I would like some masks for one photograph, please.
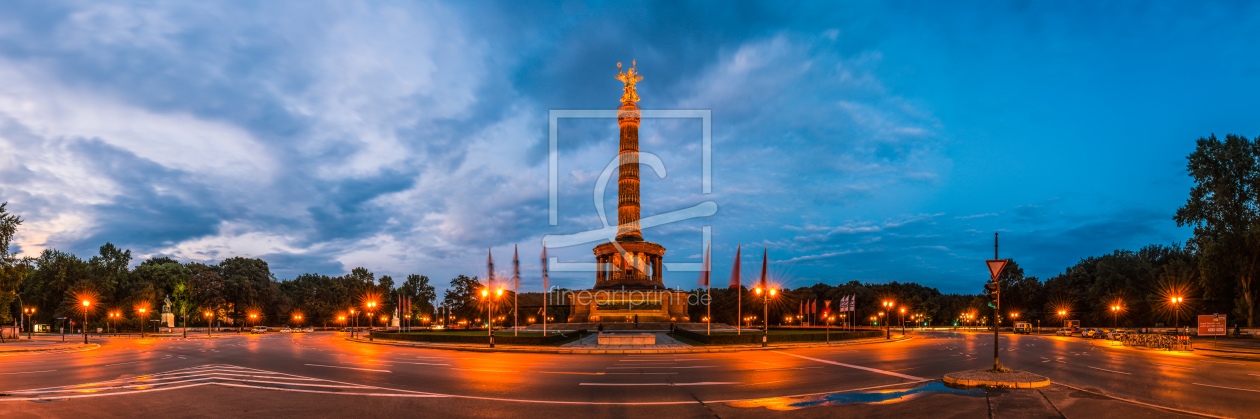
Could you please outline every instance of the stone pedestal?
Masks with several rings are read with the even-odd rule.
[[[597,339],[599,345],[655,345],[655,334],[600,334]]]
[[[161,313],[161,323],[167,327],[175,327],[175,316],[171,313]]]

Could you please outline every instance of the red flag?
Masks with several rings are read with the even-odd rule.
[[[759,283],[759,287],[768,292],[767,271],[768,249],[763,251],[763,263],[761,275]]]
[[[709,288],[711,269],[710,262],[711,244],[706,250],[703,259],[702,267],[698,281],[701,288]]]
[[[737,248],[737,253],[735,258],[732,272],[729,285],[729,288],[736,289],[740,289],[742,285],[741,280],[741,256],[740,256],[742,245]]]
[[[512,285],[513,291],[519,291],[520,285],[520,266],[517,249],[514,244],[513,270]]]
[[[494,267],[491,250],[488,247],[488,253],[487,266],[488,270],[487,283],[487,289],[493,289],[494,271]]]
[[[804,315],[804,302],[803,300],[800,302],[798,314],[803,315]]]
[[[542,254],[542,279],[544,290],[544,292],[548,289],[548,271],[546,249],[544,244]]]

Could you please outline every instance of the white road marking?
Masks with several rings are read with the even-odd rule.
[[[1202,361],[1204,362],[1221,364],[1238,365],[1245,365],[1247,364],[1229,362],[1209,361]]]
[[[726,385],[741,384],[738,382],[697,382],[693,383],[580,383],[581,386],[686,386],[709,385]]]
[[[380,372],[393,373],[388,370],[370,369],[358,368],[338,366],[333,366],[314,364],[304,364],[307,366],[325,367],[346,369],[367,371]]]
[[[1093,369],[1099,370],[1116,373],[1128,375],[1131,375],[1131,373],[1124,372],[1106,369],[1089,366],[1085,366]]]
[[[820,359],[807,357],[799,355],[778,351],[773,351],[782,354],[829,364],[841,366],[868,371],[883,374],[909,379],[922,381],[927,379],[919,377],[866,367],[842,363]]]
[[[1191,383],[1197,385],[1217,388],[1243,391],[1256,392],[1260,393],[1260,390],[1256,389],[1249,389],[1230,387],[1211,385],[1207,384],[1195,383]]]
[[[36,371],[16,372],[4,373],[0,373],[0,375],[24,374],[37,373],[50,372],[54,372],[58,370],[45,370],[43,371]]]

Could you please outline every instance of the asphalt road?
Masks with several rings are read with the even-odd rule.
[[[213,417],[217,406],[261,413],[283,400],[289,414],[328,408],[417,409],[432,413],[536,418],[563,412],[603,415],[648,415],[664,417],[753,415],[771,411],[799,416],[874,415],[902,416],[916,412],[962,417],[993,411],[997,394],[941,392],[930,386],[945,373],[992,366],[992,334],[925,332],[903,342],[832,348],[814,348],[711,354],[643,355],[572,355],[463,352],[351,343],[338,333],[227,335],[212,339],[94,339],[102,348],[85,352],[0,357],[0,410],[39,415],[103,405],[106,411],[136,405],[122,400],[151,400],[141,404],[159,414],[173,396],[206,402],[209,410],[183,411]],[[1081,400],[1117,398],[1137,403],[1110,402],[1080,413],[1111,413],[1127,416],[1175,417],[1177,412],[1150,408],[1143,404],[1228,417],[1260,417],[1260,363],[1119,347],[1108,341],[1048,336],[1001,336],[1003,365],[1040,374],[1063,386],[1049,393],[1003,395],[996,404],[1017,417],[1023,399],[1038,406],[1029,410],[1073,417],[1066,408]],[[845,403],[852,394],[894,394],[900,397],[877,405]]]

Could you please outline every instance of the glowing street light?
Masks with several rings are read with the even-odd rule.
[[[493,324],[494,318],[491,313],[492,305],[489,300],[491,292],[488,287],[481,290],[482,300],[486,304],[487,314],[486,323],[489,342],[489,347],[494,348],[494,332]],[[494,298],[498,298],[502,296],[503,290],[504,289],[500,288],[494,292]]]
[[[207,336],[210,337],[211,335],[213,312],[211,311],[206,311],[202,314],[206,317],[208,323],[207,332]]]
[[[143,307],[136,309],[140,315],[141,319],[141,326],[142,338],[146,337],[145,336],[145,321],[147,318],[146,311],[147,313],[147,308]]]
[[[887,310],[891,311],[895,303],[891,301],[883,301],[882,306]],[[886,339],[891,339],[890,325],[886,321],[885,325],[886,331]],[[882,321],[883,312],[881,312],[880,315]]]
[[[376,301],[370,301],[366,303],[368,317],[370,322],[370,329],[374,329],[374,317],[373,317],[377,303]],[[371,332],[369,330],[369,340],[374,342],[374,338]]]
[[[1183,301],[1185,299],[1179,296],[1175,296],[1170,298],[1170,302],[1173,304],[1175,312],[1175,327],[1180,329],[1179,322],[1179,315],[1180,305]]]
[[[81,303],[83,307],[84,319],[83,328],[84,344],[88,344],[87,332],[88,334],[87,323],[87,317],[89,308],[91,305],[90,301],[85,299]]]
[[[27,321],[28,340],[32,339],[33,319],[33,315],[37,309],[34,307],[27,307],[22,309]]]

